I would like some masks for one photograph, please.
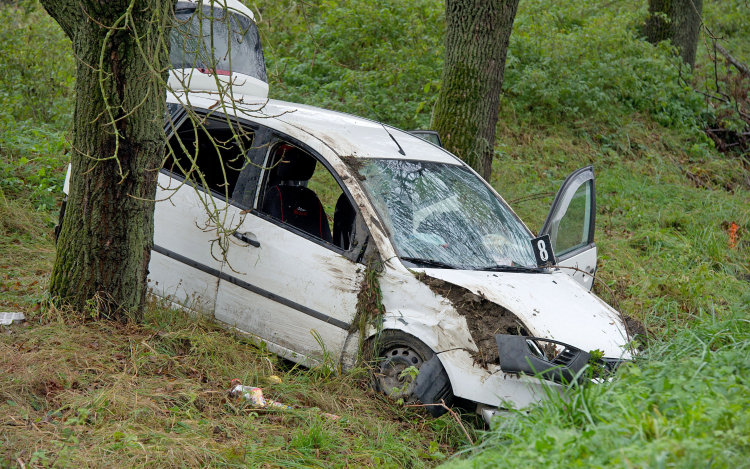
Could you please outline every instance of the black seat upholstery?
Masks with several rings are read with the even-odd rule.
[[[291,184],[301,181],[308,181],[313,175],[317,161],[305,152],[289,145],[282,145],[277,151],[282,159],[274,169],[269,178],[269,187],[266,191],[264,198],[262,211],[269,215],[293,226],[307,233],[330,243],[332,239],[331,233],[324,210],[315,192],[305,187]],[[272,181],[275,185],[271,186]]]
[[[352,235],[354,222],[356,217],[356,212],[343,192],[337,201],[334,212],[333,229],[333,238],[334,244],[345,250],[349,250]]]

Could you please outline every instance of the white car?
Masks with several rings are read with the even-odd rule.
[[[190,81],[173,73],[167,129],[173,154],[160,172],[156,200],[170,199],[156,204],[154,245],[149,270],[151,293],[211,317],[244,334],[278,355],[307,366],[334,356],[344,370],[354,365],[361,350],[372,349],[379,355],[374,383],[382,391],[426,404],[435,416],[456,398],[476,403],[486,420],[499,408],[523,407],[544,397],[543,386],[557,387],[576,378],[592,356],[609,369],[630,356],[630,339],[621,315],[590,291],[596,269],[594,176],[591,166],[574,172],[562,185],[538,239],[495,190],[463,162],[443,148],[404,131],[362,118],[312,107],[266,99],[265,70],[246,89],[235,87],[232,96],[217,97],[210,82]],[[369,275],[377,277],[382,297],[378,296]],[[382,311],[366,307],[369,293],[370,306],[382,300]],[[181,74],[204,73],[187,68]]]

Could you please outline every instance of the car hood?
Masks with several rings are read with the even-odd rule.
[[[557,340],[579,348],[587,352],[599,349],[608,357],[630,359],[630,354],[625,347],[628,342],[628,337],[620,314],[595,295],[581,287],[563,272],[541,273],[521,273],[470,271],[443,269],[423,269],[427,275],[461,286],[515,313],[534,336]]]

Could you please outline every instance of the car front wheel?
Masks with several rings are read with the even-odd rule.
[[[406,403],[422,402],[429,413],[436,417],[444,414],[447,410],[442,404],[449,406],[453,400],[452,388],[447,373],[437,355],[427,346],[412,335],[396,330],[386,330],[378,337],[370,339],[370,344],[375,360],[373,371],[373,382],[375,390],[384,393],[394,399],[402,399]]]

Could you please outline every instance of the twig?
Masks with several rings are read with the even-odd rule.
[[[457,413],[450,408],[445,404],[443,399],[441,399],[441,403],[437,404],[418,404],[406,405],[403,407],[416,407],[437,406],[441,406],[447,410],[453,417],[461,427],[466,437],[472,446],[474,444],[473,440],[464,426],[460,418]]]
[[[524,202],[541,198],[550,197],[548,196],[553,196],[556,194],[553,192],[542,192],[538,193],[532,194],[513,199],[508,201],[508,204],[512,204],[517,203]]]
[[[723,47],[717,43],[715,45],[716,50],[722,54],[727,60],[731,64],[740,71],[742,75],[750,77],[750,68],[746,65],[742,63],[735,58]]]

